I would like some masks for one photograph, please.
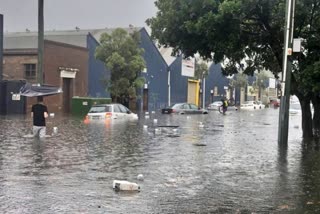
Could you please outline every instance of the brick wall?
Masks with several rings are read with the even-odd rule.
[[[76,74],[75,79],[69,79],[71,84],[70,102],[71,103],[71,96],[87,96],[88,86],[87,80],[88,76],[88,61],[89,57],[88,50],[85,48],[75,46],[46,40],[44,48],[44,60],[43,65],[44,79],[44,83],[56,86],[63,88],[63,78],[60,77],[59,67],[66,67],[80,69]],[[3,67],[4,79],[13,80],[13,79],[18,80],[25,79],[25,69],[24,64],[37,64],[37,49],[24,50],[4,50],[4,62]],[[48,107],[49,112],[62,113],[69,108],[64,108],[64,94],[60,94],[52,96],[45,97],[44,102]],[[32,105],[36,102],[36,98],[27,98],[27,113],[29,113]],[[26,80],[29,82],[36,83],[36,78],[32,80]]]
[[[30,64],[37,63],[37,54],[23,55],[18,55],[20,54],[14,55],[8,55],[5,53],[3,60],[4,64],[3,65],[3,79],[9,80],[16,79],[25,79],[25,68],[24,64]]]
[[[70,106],[72,96],[87,96],[88,86],[87,80],[88,76],[88,50],[84,48],[56,42],[49,41],[45,41],[44,52],[44,82],[47,84],[63,87],[63,78],[60,77],[60,72],[59,67],[62,67],[79,69],[74,79],[70,79],[71,87],[70,86],[71,91],[69,95],[70,102],[69,104]],[[60,112],[67,111],[63,101],[65,94],[58,95],[52,96],[45,98],[45,102],[48,103],[48,108],[51,109],[51,112]]]

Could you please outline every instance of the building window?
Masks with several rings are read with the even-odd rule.
[[[35,79],[36,77],[36,64],[26,64],[24,65],[25,67],[25,78],[28,79]]]

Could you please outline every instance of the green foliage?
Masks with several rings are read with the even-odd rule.
[[[215,63],[219,63],[227,59],[227,63],[223,70],[223,74],[228,75],[238,73],[241,69],[245,74],[252,75],[257,71],[270,70],[277,78],[282,69],[283,47],[286,1],[282,0],[201,0],[194,1],[187,0],[157,0],[156,5],[159,10],[156,16],[147,20],[147,24],[152,28],[152,36],[158,40],[160,45],[169,46],[173,47],[176,53],[182,52],[186,56],[192,56],[198,52],[201,57],[213,59]],[[304,52],[296,57],[299,61],[293,80],[298,87],[294,88],[294,93],[302,92],[305,93],[314,93],[315,89],[319,92],[318,86],[314,85],[309,88],[309,79],[316,79],[316,62],[320,60],[320,1],[310,0],[296,0],[294,37],[307,39],[304,45]],[[308,82],[308,85],[300,84],[304,82]],[[241,64],[246,65],[241,68]]]
[[[207,77],[209,73],[209,69],[208,68],[207,63],[203,62],[200,62],[196,61],[195,66],[195,77],[193,78],[197,79],[201,79]]]
[[[234,78],[230,80],[229,85],[232,88],[244,87],[248,84],[248,80],[247,75],[240,73],[241,74],[236,74]]]
[[[140,76],[141,71],[146,67],[145,62],[142,56],[143,52],[143,49],[139,48],[140,37],[138,32],[134,32],[133,34],[128,34],[124,29],[118,28],[110,34],[105,33],[101,35],[100,42],[100,46],[96,48],[95,57],[104,62],[106,67],[111,71],[111,79],[105,84],[110,92],[112,97],[116,98],[123,97],[136,98],[136,89],[143,87],[145,79]]]
[[[256,89],[264,89],[266,88],[266,84],[265,84],[269,77],[263,72],[261,72],[257,74],[256,77],[256,81],[254,83],[253,87]]]

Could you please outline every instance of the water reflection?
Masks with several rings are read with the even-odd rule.
[[[304,142],[301,146],[301,130],[295,127],[301,122],[297,117],[291,118],[288,148],[279,148],[277,142],[277,128],[278,110],[266,109],[260,111],[232,112],[227,117],[212,111],[209,115],[170,115],[150,114],[149,119],[141,115],[139,121],[122,123],[99,123],[85,124],[79,119],[63,117],[48,120],[48,135],[54,127],[58,127],[58,135],[44,140],[26,138],[22,137],[31,130],[31,119],[22,117],[4,117],[0,119],[0,210],[6,213],[254,213],[298,213],[318,211],[319,207],[319,152],[318,144],[306,147]],[[124,179],[141,184],[141,193],[117,193],[112,190],[113,179]],[[158,126],[178,126],[179,136],[170,136],[172,128],[161,128],[161,133],[154,133]],[[137,180],[137,174],[144,174],[145,181]],[[159,120],[155,124],[154,119]]]

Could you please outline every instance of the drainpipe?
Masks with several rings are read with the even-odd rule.
[[[0,81],[2,81],[3,75],[3,16],[4,15],[0,14]]]
[[[202,105],[203,107],[201,108],[205,109],[205,97],[206,93],[204,92],[206,92],[205,87],[205,76],[203,79],[203,97],[202,101],[203,99]]]
[[[44,43],[44,0],[38,0],[38,60],[37,75],[37,79],[38,83],[43,84],[43,61]]]
[[[169,66],[168,69],[168,106],[172,105],[171,104],[171,82],[170,84],[171,80],[171,74]]]

